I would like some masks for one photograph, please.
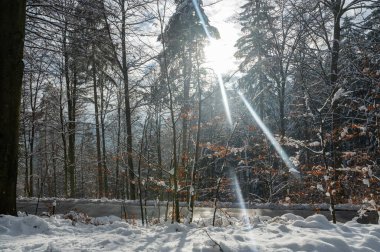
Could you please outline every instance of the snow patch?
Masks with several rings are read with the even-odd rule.
[[[331,104],[334,104],[334,102],[340,99],[340,98],[348,96],[349,93],[350,95],[351,91],[346,91],[342,88],[339,88],[334,94],[333,98],[332,99]]]
[[[216,227],[211,226],[212,219],[199,220],[198,225],[194,224],[165,223],[147,227],[129,224],[115,216],[96,218],[102,225],[79,223],[73,226],[71,220],[65,219],[59,215],[48,218],[43,218],[31,215],[19,217],[7,216],[0,216],[0,251],[182,251],[186,252],[195,251],[219,251],[221,247],[225,251],[377,251],[380,246],[380,227],[376,224],[362,225],[352,221],[345,224],[339,223],[335,225],[330,222],[322,215],[318,214],[305,218],[289,213],[278,217],[255,216],[249,219],[252,225],[245,225],[241,219],[230,218],[228,222]],[[375,203],[368,200],[369,205]]]

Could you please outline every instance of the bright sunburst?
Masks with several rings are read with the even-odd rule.
[[[232,69],[234,67],[233,64],[230,53],[231,49],[229,45],[225,41],[221,40],[211,40],[208,46],[205,47],[205,51],[206,63],[207,65],[218,73],[222,74],[226,73]]]

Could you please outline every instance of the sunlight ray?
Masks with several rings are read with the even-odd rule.
[[[230,177],[231,175],[235,188],[235,192],[239,202],[240,207],[243,212],[243,219],[242,217],[243,224],[245,224],[248,228],[249,230],[252,229],[252,226],[250,222],[249,215],[247,211],[247,210],[244,199],[242,195],[241,188],[235,172],[231,172]],[[249,238],[250,243],[249,247],[250,251],[254,252],[258,251],[255,245],[256,243],[253,237],[254,236],[248,236]]]
[[[280,156],[288,168],[290,173],[294,175],[299,176],[299,172],[295,167],[291,161],[290,161],[288,156],[285,151],[280,145],[273,135],[260,118],[257,114],[244,96],[239,90],[238,93],[240,97],[251,114],[253,118],[271,143],[272,145]]]
[[[233,127],[233,123],[230,110],[228,99],[226,91],[223,80],[221,74],[217,72],[216,74],[217,74],[218,81],[220,88],[222,96],[224,106],[226,115],[230,126]]]
[[[233,127],[233,123],[230,110],[228,99],[223,79],[221,74],[217,67],[213,67],[213,69],[217,77],[222,96],[222,99],[224,107],[228,122],[231,128]],[[210,43],[214,40],[213,39],[207,27],[204,19],[199,8],[198,1],[199,0],[192,0],[195,9],[198,17],[199,17],[200,22],[207,36]]]

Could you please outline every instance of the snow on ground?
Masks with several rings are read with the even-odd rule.
[[[226,220],[219,222],[217,227],[210,226],[211,220],[201,220],[191,224],[159,224],[146,227],[130,224],[115,216],[87,219],[87,224],[73,221],[76,214],[72,214],[71,219],[66,219],[61,215],[49,217],[39,217],[32,215],[19,217],[7,216],[0,216],[0,251],[131,251],[253,251],[346,251],[380,251],[380,225],[361,225],[354,221],[334,225],[321,215],[314,215],[305,219],[292,214],[287,214],[274,218],[259,216],[243,221],[235,219]]]

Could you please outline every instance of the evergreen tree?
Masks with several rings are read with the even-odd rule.
[[[191,84],[197,80],[192,79],[193,72],[201,63],[203,56],[203,49],[207,42],[209,35],[215,38],[219,38],[219,34],[216,28],[212,27],[202,7],[202,1],[194,0],[176,0],[176,11],[171,17],[168,24],[163,33],[159,36],[159,40],[163,43],[165,52],[161,56],[170,63],[161,71],[166,73],[170,80],[171,90],[181,90],[181,95],[174,97],[181,107],[182,129],[181,173],[184,173],[188,165],[189,156],[188,149],[188,136],[189,116],[191,108],[190,104]],[[173,159],[174,172],[173,176],[174,190],[173,194],[175,205],[175,213],[173,217],[179,223],[179,211],[178,182],[179,166],[176,160],[177,158],[174,154]],[[175,147],[175,143],[176,139],[172,139]],[[183,83],[181,88],[180,83]]]
[[[264,107],[270,108],[272,106],[275,108],[271,115],[274,119],[273,126],[278,128],[279,134],[284,138],[287,127],[287,91],[291,85],[290,78],[292,75],[292,64],[295,52],[303,32],[302,28],[292,10],[292,2],[287,0],[281,1],[275,1],[249,0],[246,4],[242,6],[243,10],[240,16],[240,21],[242,25],[243,36],[239,39],[236,45],[238,49],[236,56],[243,59],[240,68],[247,73],[240,81],[240,85],[245,89],[250,91],[249,96],[253,98],[258,96],[259,100],[259,114],[264,115]],[[277,101],[277,104],[268,102],[264,104],[264,97],[265,91],[270,92]]]
[[[97,155],[98,189],[98,197],[108,196],[108,172],[106,160],[105,125],[105,101],[104,96],[106,81],[104,77],[107,71],[107,67],[110,63],[111,47],[111,43],[106,28],[103,1],[97,0],[79,0],[76,10],[81,26],[74,30],[73,37],[73,49],[77,52],[73,56],[77,62],[73,62],[73,65],[76,66],[78,73],[91,79],[92,83],[93,97],[95,115],[95,132]]]
[[[368,31],[367,36],[368,42],[369,42],[375,47],[379,47],[380,39],[380,7],[379,3],[373,3],[371,7],[371,11],[369,15],[365,18],[364,27]]]
[[[250,0],[240,8],[244,9],[239,16],[239,20],[242,27],[241,31],[243,34],[236,43],[237,51],[235,55],[238,58],[243,60],[239,67],[241,71],[245,73],[243,77],[239,79],[239,88],[246,91],[248,96],[252,99],[257,95],[258,99],[254,103],[258,105],[260,117],[264,118],[264,107],[269,104],[265,104],[265,96],[269,94],[268,90],[271,84],[269,80],[266,76],[270,61],[269,48],[269,44],[273,37],[269,31],[270,27],[270,22],[274,22],[273,17],[270,17],[270,12],[273,8],[268,1],[256,0]]]

